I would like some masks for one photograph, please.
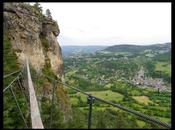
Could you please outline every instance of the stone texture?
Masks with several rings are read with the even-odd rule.
[[[4,6],[4,28],[6,32],[8,32],[11,43],[12,43],[12,47],[16,50],[16,55],[17,53],[19,63],[23,64],[25,60],[25,56],[27,56],[31,65],[37,72],[41,72],[41,71],[45,64],[45,58],[47,57],[50,59],[51,63],[51,68],[55,74],[59,77],[63,78],[63,63],[60,45],[59,44],[57,40],[57,36],[59,35],[60,31],[56,21],[53,20],[44,16],[43,15],[43,20],[40,20],[37,13],[33,11],[28,8],[25,8],[24,4],[20,3],[5,3]],[[49,43],[49,51],[45,53],[41,42],[40,35],[43,34],[48,41]]]
[[[30,5],[22,3],[4,3],[3,20],[3,28],[5,33],[8,34],[9,39],[13,49],[14,49],[18,59],[17,59],[21,66],[23,66],[26,62],[26,57],[27,55],[30,65],[39,73],[41,73],[43,68],[48,62],[46,61],[50,61],[51,69],[57,76],[63,80],[64,76],[64,69],[62,55],[60,46],[57,40],[57,36],[59,35],[60,31],[57,22],[50,18],[45,17],[47,16],[42,15],[42,18],[40,17],[38,12],[34,11]],[[67,120],[67,116],[68,110],[70,113],[70,107],[69,98],[66,94],[66,93],[63,89],[59,89],[60,94],[61,92],[62,97],[58,97],[62,100],[60,106],[65,114],[64,119]],[[42,43],[41,36],[41,35],[46,39],[47,39],[49,46],[46,50]],[[51,87],[48,89],[51,90],[52,85],[43,86],[43,88]],[[51,93],[51,91],[49,91],[47,95],[45,95],[49,97]],[[43,90],[46,91],[48,90]]]

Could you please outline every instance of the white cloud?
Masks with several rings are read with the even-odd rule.
[[[51,11],[53,19],[57,20],[61,31],[60,35],[58,39],[61,45],[74,44],[80,45],[95,44],[103,45],[105,44],[134,43],[140,44],[145,43],[156,43],[171,42],[171,3],[40,3],[44,11],[48,8]]]

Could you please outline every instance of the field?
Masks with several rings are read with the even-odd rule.
[[[165,62],[158,62],[157,61],[155,70],[158,71],[162,71],[166,73],[170,76],[171,76],[171,65]]]
[[[65,58],[65,79],[66,83],[92,95],[111,102],[119,104],[125,107],[150,116],[158,119],[167,123],[171,123],[171,95],[170,91],[158,91],[157,86],[159,83],[159,81],[155,80],[157,77],[162,79],[162,84],[160,88],[164,88],[167,90],[168,87],[171,86],[171,68],[170,63],[169,52],[165,51],[168,47],[151,46],[150,48],[146,47],[139,49],[141,47],[137,47],[133,49],[128,46],[129,48],[123,46],[123,50],[118,46],[115,48],[111,48],[107,50],[94,54],[87,55],[77,55]],[[134,115],[112,106],[96,100],[93,102],[92,113],[94,123],[93,128],[162,128],[157,126],[141,120],[141,119]],[[68,91],[71,100],[72,108],[79,111],[79,113],[83,113],[86,118],[90,107],[87,102],[87,96],[79,92],[74,92],[70,90]],[[134,77],[137,77],[137,81],[139,81],[138,73],[143,66],[144,84],[138,85],[133,83],[132,81]],[[147,84],[150,81],[144,80],[148,78],[154,80]],[[159,54],[162,49],[163,53]],[[115,123],[116,120],[119,123]]]
[[[148,103],[154,103],[146,96],[133,96],[134,99],[140,103],[142,103],[148,105]]]
[[[92,91],[86,92],[97,97],[104,99],[104,100],[115,101],[117,102],[122,100],[124,96],[121,94],[117,92],[114,92],[110,90],[107,90],[103,91]],[[72,96],[71,101],[71,103],[75,105],[79,104],[78,103],[78,98],[76,97],[80,97],[83,102],[86,102],[87,100],[87,96],[79,92],[75,93],[77,94],[70,94],[71,98]]]

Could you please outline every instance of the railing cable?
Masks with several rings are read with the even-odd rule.
[[[140,113],[134,110],[132,110],[126,107],[119,105],[121,104],[114,103],[110,101],[107,101],[98,97],[94,96],[92,96],[92,95],[85,92],[77,88],[71,86],[67,84],[60,81],[54,79],[44,74],[43,75],[52,80],[54,80],[59,83],[60,83],[69,88],[75,89],[74,90],[82,93],[88,96],[89,99],[87,100],[91,100],[93,98],[99,101],[103,102],[107,104],[109,104],[115,107],[119,108],[123,110],[131,113],[138,116],[148,120],[148,121],[152,121],[150,123],[158,124],[165,127],[170,128],[171,128],[171,125],[165,122],[163,122],[159,120],[154,118],[142,113]],[[90,104],[89,114],[91,114],[92,107],[91,104],[92,105],[90,101]],[[88,128],[90,128],[90,125],[91,119],[89,119]],[[91,117],[91,115],[88,116]]]
[[[8,89],[9,89],[12,84],[17,80],[20,75],[20,72],[12,81],[7,87],[3,89],[3,93]]]
[[[118,104],[108,101],[102,99],[94,96],[91,97],[93,97],[97,100],[101,101],[102,102],[106,103],[119,108],[123,110],[131,113],[138,116],[146,119],[150,121],[152,122],[150,123],[154,123],[155,125],[155,123],[168,128],[171,128],[171,125],[167,123],[166,123],[154,118],[142,113],[136,112],[138,111],[132,110],[130,109],[120,105],[121,104]]]
[[[19,77],[17,79],[17,83],[20,85],[18,85],[22,94],[23,94],[23,96],[25,99],[28,109],[29,110],[30,110],[29,103],[28,105],[27,99],[22,88],[22,86],[20,82]]]
[[[52,80],[56,80],[55,81],[64,85],[75,90],[76,91],[80,92],[88,96],[89,96],[91,95],[79,89],[66,84],[67,83],[64,83],[60,81],[54,79],[44,74],[43,73],[44,76]]]
[[[50,122],[50,128],[52,127],[53,113],[54,99],[54,95],[56,82],[59,83],[63,84],[63,86],[70,88],[78,92],[80,92],[87,96],[88,96],[87,99],[89,105],[88,128],[89,130],[91,127],[91,121],[92,109],[92,105],[94,102],[94,100],[97,100],[104,103],[109,104],[113,106],[121,109],[128,112],[138,116],[144,119],[145,119],[151,123],[156,124],[169,128],[171,128],[171,124],[166,123],[154,118],[149,116],[149,115],[144,114],[128,108],[116,103],[111,102],[92,95],[77,88],[73,87],[69,85],[44,74],[42,74],[46,77],[52,80],[53,81],[52,90],[52,97],[51,108],[50,115],[51,113]],[[32,124],[32,128],[44,128],[42,122],[40,115],[36,98],[35,92],[31,78],[30,70],[28,62],[28,59],[27,62],[27,70],[28,84],[29,90],[30,104],[31,114]],[[27,129],[28,127],[28,126],[25,119],[18,102],[15,94],[12,87],[13,87],[13,82],[14,84],[17,80],[17,86],[19,86],[22,93],[26,100],[26,104],[27,102],[27,100],[24,93],[22,89],[22,86],[19,79],[20,78],[19,76],[23,77],[22,74],[24,71],[24,67],[21,72],[19,70],[6,75],[3,77],[5,78],[9,76],[18,73],[16,72],[20,72],[5,89],[3,89],[3,93],[10,88],[10,90],[16,103],[18,109],[26,127]],[[27,103],[28,109],[29,107]]]
[[[17,73],[21,71],[22,70],[18,70],[16,71],[15,71],[11,73],[4,75],[3,78],[6,78]]]
[[[12,92],[13,97],[15,100],[17,107],[22,118],[26,127],[27,129],[28,127],[28,126],[25,119],[20,107],[15,94],[12,87],[13,87],[11,84],[10,88],[11,94]]]

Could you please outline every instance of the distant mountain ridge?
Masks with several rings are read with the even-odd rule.
[[[144,45],[136,45],[124,44],[120,45],[104,46],[97,46],[99,45],[93,46],[78,46],[74,45],[66,46],[61,46],[62,48],[62,53],[64,57],[70,56],[76,54],[81,54],[85,53],[84,54],[100,52],[114,52],[112,53],[119,52],[127,52],[135,54],[138,54],[146,50],[156,51],[160,51],[160,50],[168,52],[170,52],[171,48],[171,43],[163,43],[165,44],[160,44]]]
[[[94,52],[99,51],[104,49],[109,46],[75,46],[71,45],[73,46],[62,46],[62,50],[63,56],[68,56],[73,54],[82,53],[96,53]]]
[[[128,52],[135,53],[139,53],[145,50],[152,50],[156,51],[163,50],[170,50],[171,48],[171,43],[163,43],[165,44],[161,44],[145,45],[132,45],[126,44],[120,45],[116,45],[105,48],[103,51],[114,52]]]

